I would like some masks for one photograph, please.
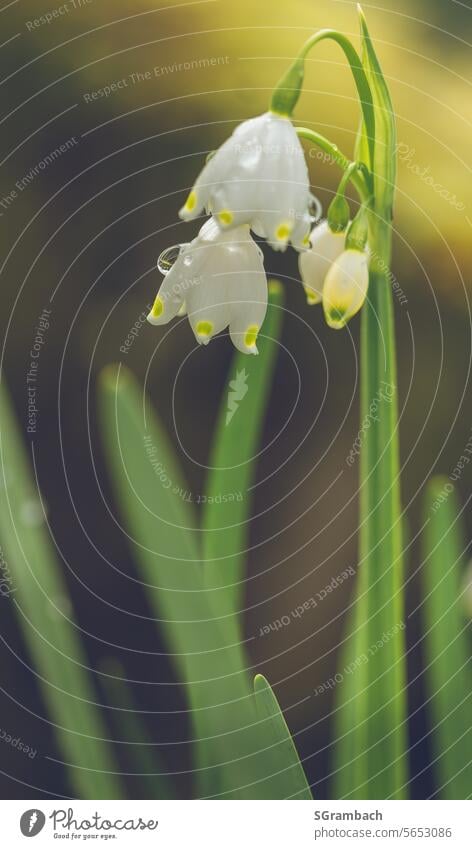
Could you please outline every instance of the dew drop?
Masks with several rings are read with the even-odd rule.
[[[310,198],[308,210],[312,225],[320,220],[323,213],[323,209],[320,200],[313,195],[310,195]]]
[[[171,269],[175,263],[181,251],[182,245],[178,244],[165,249],[159,256],[157,262],[157,267],[161,274],[166,275]]]

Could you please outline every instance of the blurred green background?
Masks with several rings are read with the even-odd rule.
[[[86,649],[93,669],[113,654],[136,684],[133,693],[182,797],[191,794],[188,720],[175,670],[159,643],[123,536],[108,509],[113,503],[96,427],[95,382],[101,366],[121,360],[144,382],[177,450],[195,501],[202,494],[213,424],[221,396],[228,388],[231,347],[225,335],[198,351],[186,321],[169,330],[143,326],[125,355],[120,349],[159,286],[156,258],[166,246],[192,239],[197,225],[180,223],[176,214],[208,152],[217,147],[241,120],[266,110],[272,87],[309,33],[321,27],[335,27],[358,38],[354,2],[226,3],[215,0],[188,3],[110,2],[71,3],[48,23],[40,20],[54,4],[22,0],[1,10],[1,113],[2,311],[4,372],[26,437],[33,441],[38,480],[81,627],[87,632]],[[397,111],[399,152],[393,276],[399,356],[403,490],[411,542],[408,566],[408,618],[413,794],[423,798],[434,793],[417,613],[419,495],[433,470],[450,476],[470,437],[470,270],[472,223],[470,176],[470,8],[451,0],[396,2],[363,5]],[[358,318],[342,334],[328,330],[319,309],[307,307],[298,278],[296,255],[290,250],[284,256],[266,252],[268,271],[285,282],[287,307],[276,378],[267,413],[249,540],[245,625],[251,659],[274,686],[317,795],[326,795],[329,776],[332,693],[311,694],[336,671],[337,649],[354,581],[347,580],[311,613],[261,638],[260,629],[312,597],[345,569],[356,566],[357,467],[345,463],[358,431]],[[34,760],[3,746],[1,787],[4,798],[71,793],[58,754],[9,600],[2,598],[2,727],[38,748]],[[341,53],[332,45],[321,45],[309,57],[304,92],[296,111],[296,123],[319,130],[350,156],[359,119],[355,90]],[[52,310],[38,360],[37,433],[28,435],[26,375],[42,309]],[[313,189],[326,209],[340,174],[314,154],[308,156]],[[472,469],[466,466],[457,485],[465,501],[470,488]],[[138,780],[128,778],[129,796],[142,795]],[[45,167],[46,158],[62,144],[68,148]],[[143,651],[158,653],[152,666]]]

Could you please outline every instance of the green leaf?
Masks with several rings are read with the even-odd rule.
[[[176,793],[172,785],[172,780],[161,758],[158,747],[150,738],[133,697],[132,690],[127,682],[124,668],[115,658],[108,658],[101,664],[101,679],[108,703],[113,712],[114,723],[118,730],[118,741],[123,744],[124,758],[131,766],[132,774],[138,778],[142,791],[138,798],[155,799],[169,799],[176,798]]]
[[[337,672],[342,678],[335,688],[333,720],[333,770],[331,778],[332,786],[331,798],[340,799],[355,797],[357,792],[362,799],[362,793],[358,789],[366,779],[365,762],[359,755],[359,727],[366,712],[365,693],[360,687],[358,676],[361,670],[356,665],[356,659],[363,656],[363,639],[365,635],[362,618],[365,614],[364,599],[359,590],[360,583],[358,575],[358,588],[355,594],[352,606],[347,615],[347,627],[340,651]]]
[[[459,505],[451,483],[447,478],[438,477],[429,482],[424,503],[424,524],[423,562],[421,572],[423,595],[421,606],[424,629],[423,643],[426,664],[425,674],[428,685],[427,707],[430,717],[432,732],[431,740],[435,757],[434,766],[441,799],[470,799],[472,783],[472,676],[470,655],[469,628],[464,616],[461,595],[465,545]]]
[[[339,148],[319,133],[307,128],[297,126],[295,129],[298,136],[307,140],[321,149],[330,157],[331,161],[335,163],[345,172],[349,169],[352,163],[339,149]],[[356,171],[350,174],[350,179],[362,200],[367,202],[372,190],[370,185],[366,180],[364,174]],[[370,157],[361,155],[359,149],[355,156],[356,162],[362,162],[367,163]]]
[[[124,798],[112,751],[106,739],[107,734],[83,649],[79,637],[62,571],[67,565],[58,562],[43,511],[44,507],[32,477],[28,461],[6,390],[4,384],[0,388],[0,443],[3,484],[0,488],[0,537],[13,583],[12,600],[48,713],[74,792],[79,798],[90,799]]]
[[[362,119],[360,122],[358,131],[356,137],[354,152],[354,158],[356,162],[363,162],[368,167],[371,160],[365,127],[365,123]]]
[[[407,721],[403,552],[398,425],[398,394],[392,296],[389,275],[391,256],[391,212],[395,175],[395,121],[389,94],[362,13],[360,9],[363,63],[373,96],[376,130],[374,164],[374,211],[370,214],[369,241],[371,256],[368,297],[361,314],[361,395],[360,520],[359,571],[355,601],[355,610],[346,649],[351,664],[357,664],[338,692],[336,725],[343,742],[337,761],[337,784],[343,795],[366,799],[403,798],[407,791],[408,772],[407,749]],[[361,136],[356,147],[366,150]]]
[[[211,795],[226,798],[275,798],[271,778],[271,760],[264,755],[265,741],[259,731],[252,688],[247,671],[248,662],[241,644],[233,640],[233,630],[225,626],[227,617],[221,616],[213,594],[207,590],[195,533],[195,519],[188,503],[178,494],[187,491],[166,434],[130,373],[122,368],[108,368],[102,376],[100,398],[102,433],[110,470],[116,493],[131,537],[130,544],[137,561],[146,595],[157,623],[165,635],[172,659],[186,685],[196,739],[209,750],[204,787],[212,788]],[[162,466],[165,470],[165,481],[161,480]],[[156,474],[157,462],[161,471]]]
[[[398,422],[398,394],[392,300],[389,283],[384,274],[371,272],[368,301],[363,309],[361,351],[363,375],[361,379],[361,421],[369,420],[371,425],[366,432],[361,453],[360,490],[360,586],[362,610],[359,618],[365,633],[365,650],[371,654],[377,641],[384,640],[381,649],[371,655],[358,682],[367,688],[363,721],[363,746],[366,763],[366,787],[360,791],[368,793],[367,798],[403,798],[406,792],[408,770],[407,757],[407,717],[405,639],[406,618],[404,603],[403,527],[401,503]],[[375,400],[377,420],[373,419],[370,410]]]
[[[283,312],[283,288],[279,282],[269,282],[269,307],[262,331],[258,338],[259,356],[253,358],[238,352],[231,363],[229,388],[223,394],[210,460],[210,470],[205,488],[206,499],[202,519],[203,541],[203,558],[206,588],[213,594],[221,615],[226,615],[225,627],[233,629],[234,639],[242,638],[238,613],[243,605],[243,599],[248,528],[253,500],[252,494],[261,434],[274,371]]]
[[[396,131],[395,118],[390,93],[373,45],[362,9],[358,5],[362,43],[362,57],[363,65],[372,96],[375,127],[375,146],[373,160],[374,185],[376,202],[379,210],[386,220],[391,220],[396,174]],[[359,140],[358,146],[365,152],[365,144]]]
[[[348,663],[357,665],[337,694],[337,726],[343,738],[342,749],[338,761],[338,770],[351,763],[349,778],[342,776],[342,795],[346,795],[346,780],[351,788],[350,797],[372,799],[403,798],[406,793],[408,772],[407,753],[407,720],[403,559],[403,545],[398,432],[396,359],[391,292],[385,273],[370,272],[369,296],[361,314],[361,395],[360,520],[359,571],[356,592],[353,636],[347,643]]]
[[[271,747],[270,751],[273,762],[273,783],[279,782],[279,787],[275,789],[277,799],[313,799],[309,786],[295,746],[276,697],[270,685],[263,675],[257,674],[254,680],[254,691],[258,715],[261,721],[268,726],[267,738],[269,739]]]

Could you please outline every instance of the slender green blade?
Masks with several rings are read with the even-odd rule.
[[[242,605],[248,526],[253,500],[252,496],[261,432],[274,371],[283,312],[283,289],[279,281],[270,281],[269,286],[269,307],[263,330],[258,339],[259,357],[249,357],[241,353],[236,354],[231,365],[229,389],[223,396],[214,438],[208,478],[205,489],[206,499],[202,519],[203,539],[203,558],[206,587],[215,595],[220,613],[229,615],[224,627],[233,627],[235,640],[241,637],[238,613]]]
[[[362,59],[365,72],[372,95],[374,112],[375,134],[375,142],[373,163],[374,185],[377,205],[384,210],[386,219],[391,219],[396,175],[396,155],[391,155],[396,148],[396,125],[390,93],[371,39],[362,10],[358,6],[362,41]],[[365,145],[361,147],[365,155]]]
[[[343,684],[338,688],[335,726],[338,751],[335,756],[336,770],[335,777],[336,797],[369,798],[403,798],[407,791],[407,716],[405,638],[406,619],[404,610],[402,517],[400,500],[396,360],[391,294],[385,274],[371,272],[368,299],[362,310],[361,327],[361,420],[359,573],[356,587],[355,608],[349,637],[343,655]]]
[[[0,537],[13,582],[12,598],[28,652],[31,657],[50,721],[53,725],[62,757],[67,767],[69,780],[78,797],[86,799],[124,798],[112,751],[106,740],[107,732],[101,717],[96,695],[87,667],[87,659],[76,630],[67,589],[53,544],[45,525],[42,508],[5,386],[0,388],[0,440],[2,485],[0,489]]]
[[[370,798],[403,798],[406,792],[408,770],[407,757],[407,721],[404,588],[402,519],[401,515],[398,431],[396,359],[391,294],[388,282],[383,274],[373,272],[370,279],[369,300],[364,309],[361,358],[364,369],[361,393],[361,420],[369,420],[371,425],[365,433],[361,457],[360,488],[360,576],[359,585],[362,631],[359,648],[366,653],[367,659],[358,678],[361,696],[361,772],[364,758],[366,777],[359,776],[365,785],[359,790]],[[372,403],[376,403],[376,420],[371,415]],[[369,360],[371,368],[364,368]]]
[[[465,621],[461,596],[465,546],[459,504],[449,479],[437,477],[428,484],[424,506],[424,555],[421,572],[423,592],[422,611],[424,630],[423,641],[426,665],[425,673],[428,684],[427,704],[432,728],[432,744],[435,757],[434,764],[440,796],[445,799],[469,799],[472,792],[472,679],[468,622]]]
[[[337,668],[337,673],[341,678],[335,689],[333,724],[333,771],[331,777],[332,791],[330,795],[334,800],[355,797],[366,778],[365,763],[363,758],[359,757],[360,724],[365,713],[365,691],[361,690],[360,670],[356,660],[364,655],[362,638],[365,638],[365,598],[360,591],[360,580],[358,575],[357,586],[352,606],[348,613],[346,631],[339,654],[340,658]]]
[[[271,779],[271,760],[264,755],[265,741],[259,730],[252,687],[247,671],[247,661],[241,644],[233,639],[232,630],[225,627],[225,617],[221,617],[213,595],[207,590],[195,533],[195,520],[188,503],[178,494],[186,491],[169,441],[157,418],[152,412],[132,375],[123,369],[110,368],[103,374],[100,395],[100,409],[104,443],[115,491],[131,537],[129,543],[135,555],[148,600],[169,647],[171,660],[175,663],[186,686],[198,746],[208,746],[208,775],[204,782],[208,795],[229,798],[276,798]],[[162,466],[173,486],[162,485]]]
[[[391,235],[390,224],[395,176],[395,121],[387,86],[372,44],[363,15],[360,10],[363,63],[373,96],[376,134],[374,158],[375,209],[370,213],[369,244],[371,251],[371,267],[368,297],[362,311],[361,326],[361,419],[359,576],[356,590],[355,635],[351,641],[355,670],[339,695],[337,724],[345,742],[337,766],[351,762],[350,797],[371,799],[402,798],[406,795],[408,774],[404,591],[403,586],[403,547],[398,428],[398,397],[392,295],[388,277],[391,255]],[[349,780],[344,774],[342,790],[346,790]],[[344,711],[351,711],[351,731],[348,716]]]
[[[289,799],[313,799],[312,794],[291,735],[275,695],[270,685],[263,675],[257,674],[254,680],[254,691],[258,715],[261,721],[268,726],[267,738],[272,742],[270,751],[273,762],[273,778],[274,784],[278,781],[280,785],[276,790],[276,798]]]
[[[163,762],[157,745],[153,743],[137,708],[131,688],[126,680],[125,671],[121,664],[114,658],[107,658],[101,668],[101,679],[108,703],[114,714],[114,723],[119,731],[118,741],[124,747],[124,758],[130,765],[133,775],[137,777],[142,791],[138,798],[155,799],[169,799],[177,798],[171,778]]]
[[[253,499],[252,488],[254,484],[260,438],[268,396],[271,389],[283,312],[283,289],[279,281],[270,281],[268,312],[258,341],[259,355],[255,358],[236,352],[231,365],[228,391],[223,393],[210,460],[210,470],[205,489],[206,498],[202,518],[203,540],[203,560],[205,584],[221,616],[225,616],[224,623],[225,631],[231,634],[234,642],[242,641],[242,625],[243,591],[245,574],[248,527]],[[208,759],[213,756],[207,744],[197,748],[197,761],[201,780],[200,793],[207,796],[212,790],[203,783],[208,777]],[[219,701],[223,701],[225,684],[222,679]]]

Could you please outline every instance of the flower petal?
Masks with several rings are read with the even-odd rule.
[[[326,276],[323,292],[323,307],[326,320],[329,326],[335,329],[341,329],[360,310],[366,298],[369,280],[368,265],[368,253],[348,249],[337,258],[329,270]]]
[[[185,288],[181,271],[180,255],[172,267],[164,278],[147,319],[152,325],[165,325],[177,315],[182,305],[185,294]]]
[[[238,280],[236,276],[228,280],[228,298],[230,313],[230,321],[229,328],[232,341],[236,348],[244,353],[253,354],[258,354],[256,342],[259,331],[263,323],[267,309],[268,290],[264,270],[257,272],[246,273]]]
[[[226,327],[229,322],[229,313],[226,296],[224,273],[220,272],[207,270],[187,296],[186,303],[189,321],[197,341],[202,344],[208,344],[212,337]]]
[[[311,247],[299,255],[299,268],[308,303],[312,304],[319,303],[322,298],[324,282],[327,274],[332,264],[343,253],[345,242],[345,233],[332,233],[327,221],[324,221],[313,229],[310,238]]]
[[[302,147],[291,121],[287,118],[269,112],[244,122],[236,128],[232,135],[216,152],[203,169],[185,205],[180,212],[182,218],[194,218],[206,207],[210,208],[220,229],[234,228],[244,223],[255,225],[256,231],[265,236],[276,250],[285,250],[296,228],[299,242],[305,235],[310,197],[308,171]]]

